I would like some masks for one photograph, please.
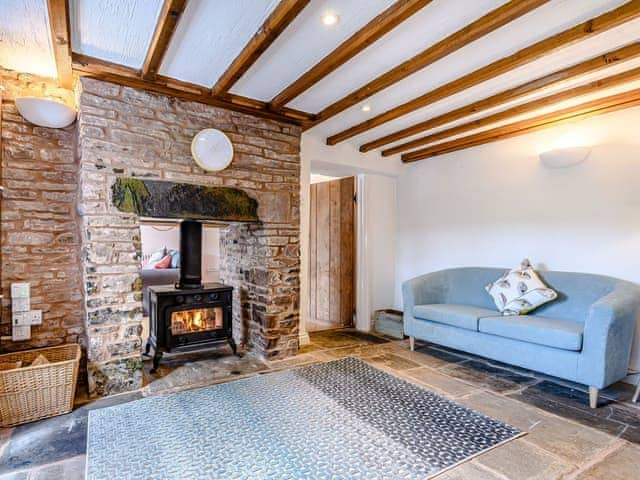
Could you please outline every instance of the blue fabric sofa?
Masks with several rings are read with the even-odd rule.
[[[627,373],[636,316],[640,303],[640,287],[633,283],[599,275],[563,272],[540,272],[541,278],[559,294],[558,299],[523,316],[503,316],[497,311],[493,300],[485,290],[485,286],[505,273],[506,269],[471,267],[444,270],[427,274],[403,283],[404,319],[404,332],[409,336],[412,350],[416,338],[536,371],[589,386],[591,407],[596,408],[599,390],[625,377]]]

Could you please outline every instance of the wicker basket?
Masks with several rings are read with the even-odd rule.
[[[0,371],[0,427],[7,427],[71,412],[73,408],[75,390],[81,352],[80,346],[76,344],[69,344],[60,346],[31,350],[0,355],[0,362],[21,362],[29,364],[40,354],[44,355],[50,363],[45,365],[24,367],[10,370]]]

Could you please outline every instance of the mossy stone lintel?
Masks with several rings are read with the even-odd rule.
[[[122,212],[133,213],[145,217],[205,220],[239,222],[252,222],[259,221],[257,211],[258,205],[256,200],[250,197],[242,190],[230,187],[215,187],[151,180],[145,180],[129,178],[118,178],[112,186],[112,200],[115,207]]]

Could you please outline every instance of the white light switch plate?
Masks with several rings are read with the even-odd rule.
[[[31,308],[30,301],[30,297],[13,297],[11,305],[12,309],[12,312],[28,312]]]
[[[18,341],[29,340],[31,337],[31,326],[18,326],[14,325],[12,329],[12,341]]]
[[[18,298],[22,297],[22,298],[26,297],[26,298],[30,297],[30,283],[26,282],[20,283],[11,283],[11,294],[12,298]]]

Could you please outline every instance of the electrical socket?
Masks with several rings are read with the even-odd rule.
[[[25,313],[28,318],[29,324],[32,325],[41,325],[42,323],[42,311],[40,310],[31,310]]]
[[[14,325],[12,329],[12,341],[20,341],[29,340],[31,337],[31,328],[29,325],[25,326],[18,326]]]

